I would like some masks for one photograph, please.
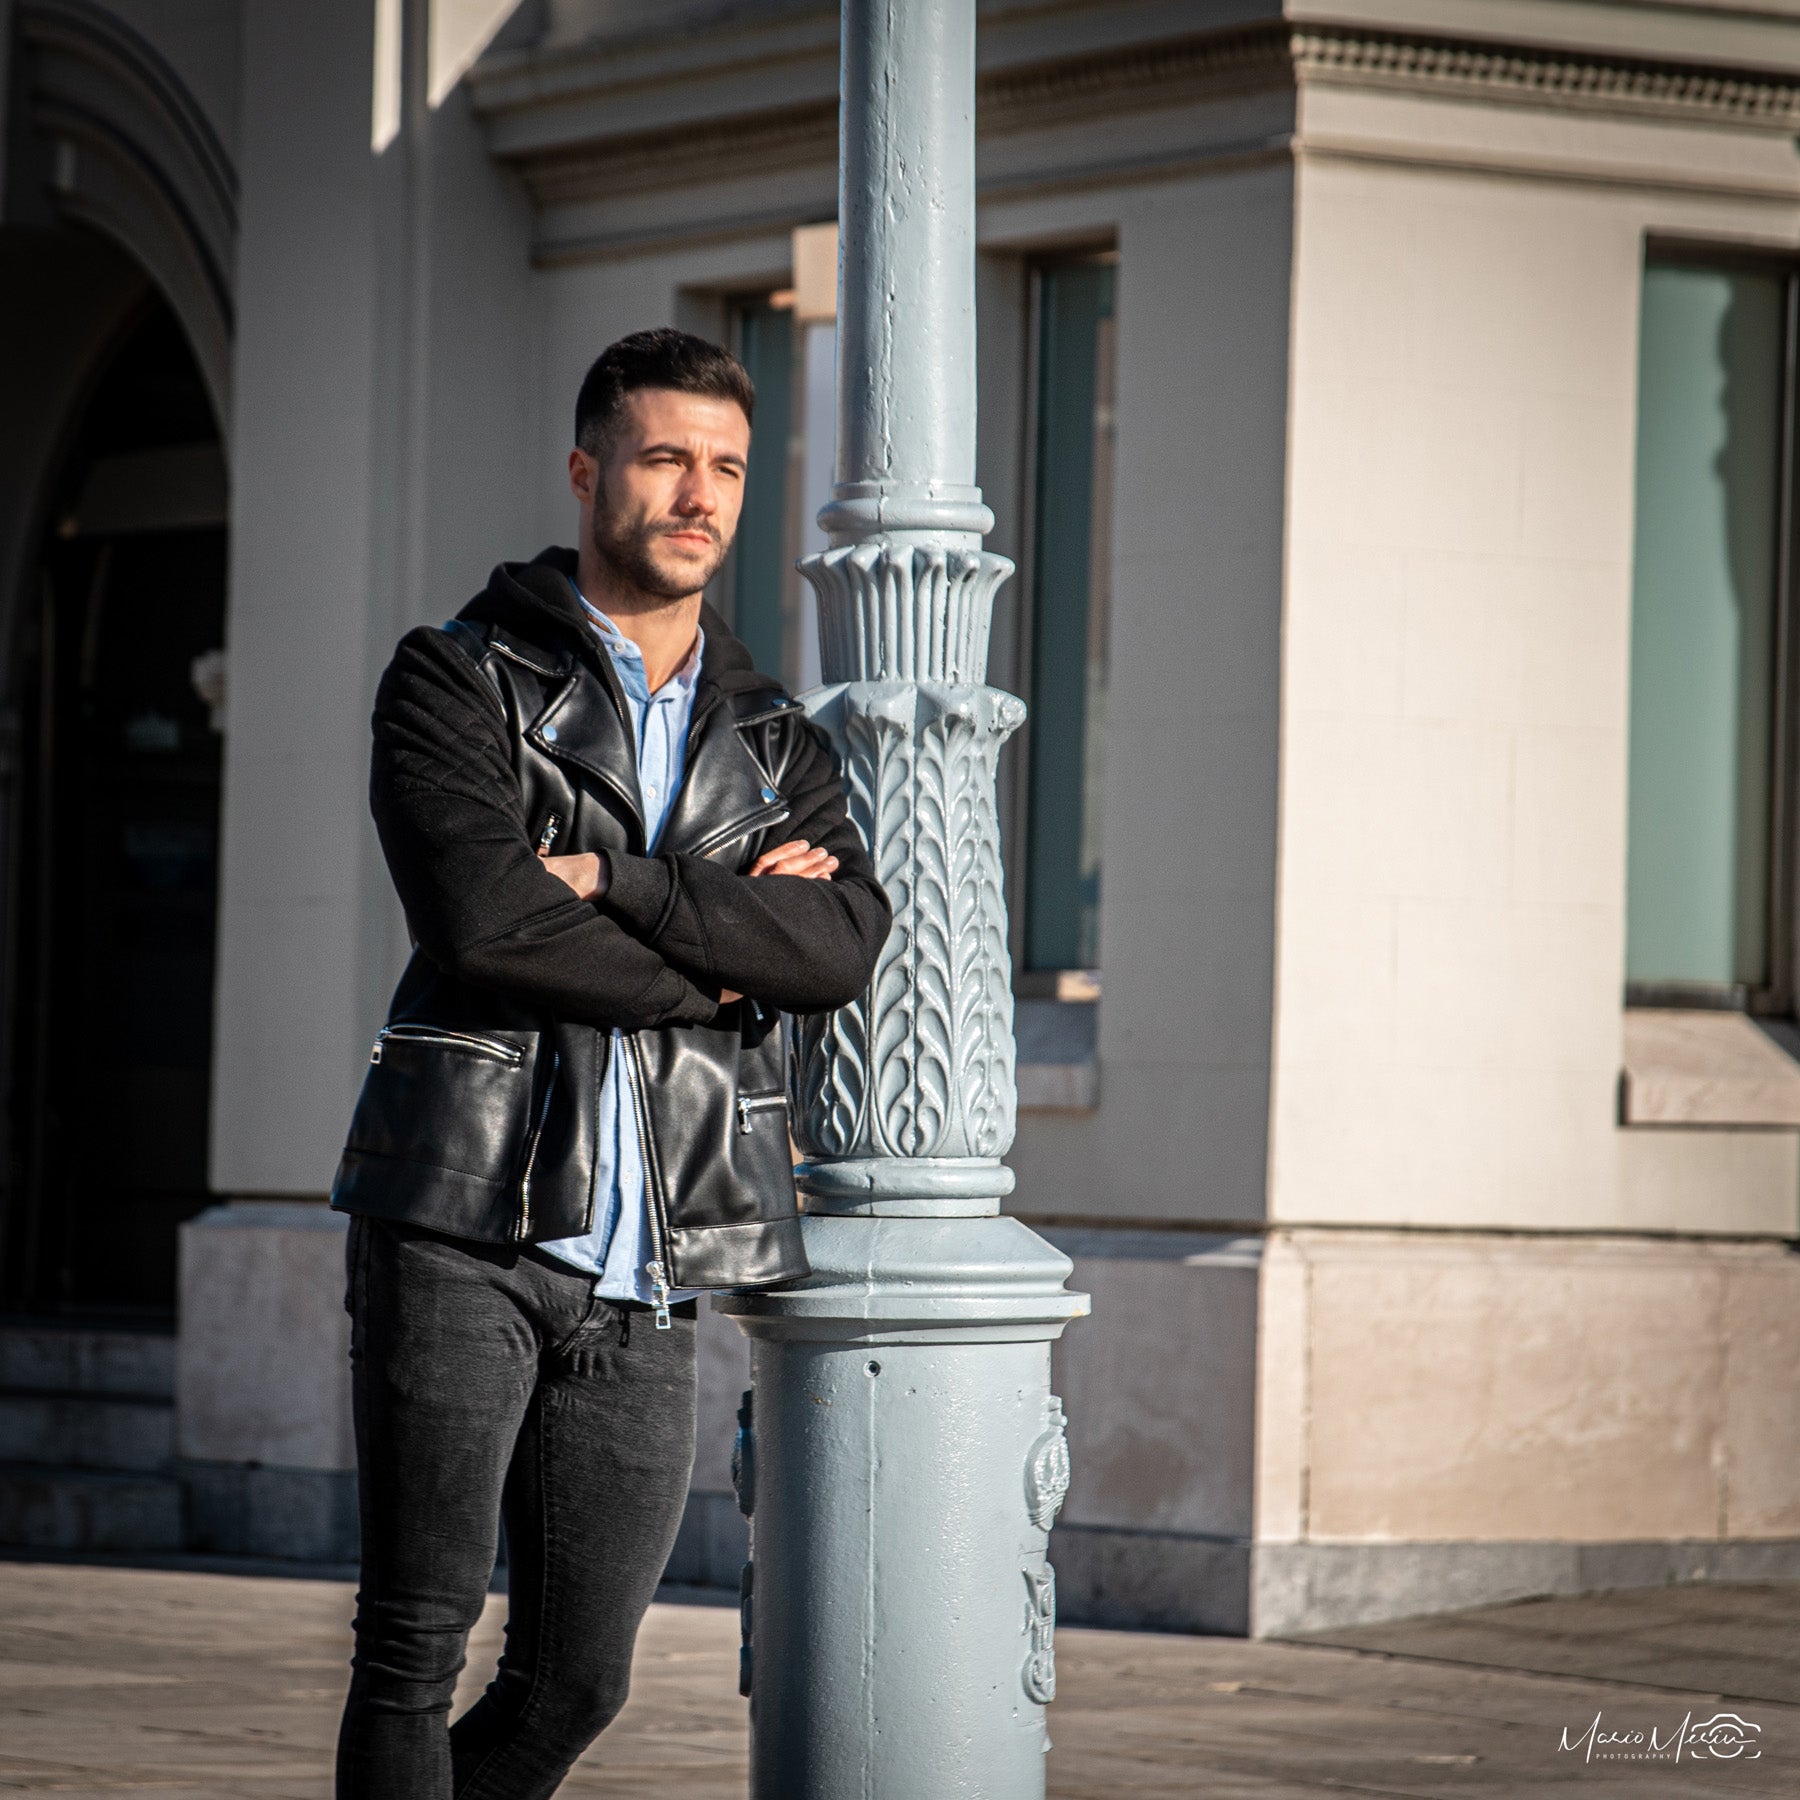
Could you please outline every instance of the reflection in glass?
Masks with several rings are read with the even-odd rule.
[[[1642,308],[1632,626],[1627,936],[1627,981],[1756,987],[1768,981],[1776,594],[1786,284],[1779,274],[1653,265],[1645,273]]]

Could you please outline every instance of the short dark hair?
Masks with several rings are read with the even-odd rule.
[[[754,385],[744,365],[725,348],[669,326],[636,332],[610,345],[590,366],[579,390],[575,412],[575,444],[586,453],[596,456],[618,422],[626,396],[637,389],[659,388],[735,401],[749,420],[753,420]]]

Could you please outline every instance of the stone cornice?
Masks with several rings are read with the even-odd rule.
[[[1289,26],[1276,24],[1127,46],[1079,57],[984,71],[977,83],[978,129],[983,133],[1035,130],[1128,111],[1142,111],[1291,86],[1293,79]]]
[[[1800,71],[1791,79],[1739,69],[1335,27],[1300,26],[1281,22],[1133,44],[1071,57],[987,67],[977,82],[978,129],[983,138],[1042,132],[1112,116],[1171,110],[1237,96],[1331,86],[1591,114],[1691,122],[1786,135],[1800,130]],[[673,188],[831,164],[836,154],[836,99],[785,84],[767,67],[746,72],[743,90],[718,95],[719,112],[651,128],[599,129],[607,107],[568,120],[568,129],[517,130],[527,91],[554,92],[558,84],[548,69],[535,79],[515,56],[506,72],[504,108],[491,105],[496,83],[476,84],[477,106],[506,114],[510,128],[495,139],[494,153],[523,179],[540,208],[576,204],[628,189]],[[599,73],[588,63],[582,79],[590,90]],[[820,46],[793,47],[811,63]]]
[[[539,207],[571,204],[626,188],[642,191],[746,177],[835,162],[837,147],[837,106],[835,100],[536,150],[511,160]]]
[[[1289,33],[1288,51],[1296,81],[1391,88],[1429,94],[1525,103],[1557,109],[1697,120],[1788,133],[1800,126],[1800,78],[1780,79],[1763,72],[1541,50],[1528,47],[1296,28]]]
[[[1371,87],[1581,111],[1692,119],[1788,133],[1800,126],[1800,74],[1785,80],[1762,72],[1338,28],[1296,27],[1283,22],[1117,49],[1111,52],[986,73],[978,88],[982,132],[1043,128],[1078,118],[1190,103],[1237,93],[1313,84]]]

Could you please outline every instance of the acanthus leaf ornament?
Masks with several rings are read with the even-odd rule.
[[[808,695],[809,711],[830,736],[844,764],[852,813],[894,907],[894,923],[864,998],[836,1013],[801,1019],[797,1033],[796,1138],[811,1158],[999,1159],[1013,1141],[1016,1109],[1010,956],[1007,949],[995,788],[999,748],[1025,718],[1022,701],[986,686],[884,681],[840,684]]]

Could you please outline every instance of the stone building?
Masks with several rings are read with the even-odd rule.
[[[1800,20],[1764,6],[1568,0],[981,0],[979,23],[981,481],[1018,574],[1001,596],[990,679],[1031,703],[1005,788],[1022,1069],[1015,1209],[1073,1255],[1095,1310],[1057,1349],[1076,1474],[1053,1544],[1067,1617],[1265,1633],[1585,1587],[1800,1575],[1799,709],[1793,605],[1800,268]],[[338,1221],[322,1201],[405,937],[363,804],[372,683],[401,631],[454,613],[494,563],[570,535],[561,470],[579,373],[618,334],[669,320],[736,344],[760,384],[750,515],[717,597],[762,661],[803,686],[818,668],[794,561],[829,485],[837,15],[813,0],[0,0],[5,119],[0,271],[0,636],[5,947],[0,1540],[343,1559],[355,1544]],[[700,1459],[675,1575],[734,1583],[743,1545],[725,1468],[744,1347],[710,1319]]]

